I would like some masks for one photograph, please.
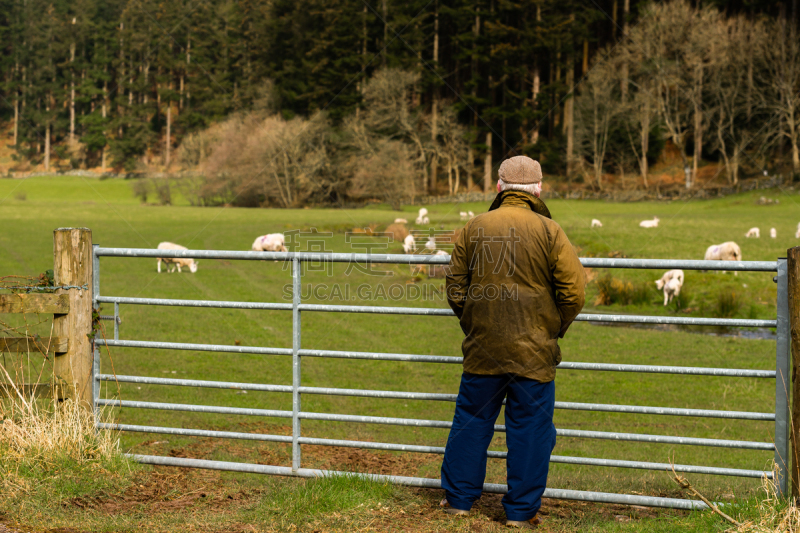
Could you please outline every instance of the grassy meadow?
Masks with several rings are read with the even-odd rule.
[[[379,204],[359,209],[268,209],[198,208],[173,195],[174,206],[143,205],[132,195],[130,181],[56,177],[0,181],[0,275],[37,275],[52,266],[52,231],[59,227],[89,227],[95,243],[108,247],[155,248],[160,241],[172,241],[194,249],[249,250],[256,235],[301,230],[301,248],[322,241],[326,251],[403,253],[399,243],[381,244],[380,239],[347,235],[353,228],[389,224],[398,216],[413,222],[418,206],[405,206],[401,213]],[[745,260],[775,260],[800,242],[793,237],[800,217],[800,194],[771,190],[704,201],[617,204],[598,201],[547,201],[554,216],[583,256],[702,259],[707,246],[731,240],[739,242]],[[585,311],[753,318],[774,318],[776,287],[769,273],[687,272],[682,300],[665,307],[654,283],[663,271],[591,271]],[[701,334],[695,331],[608,327],[576,323],[561,343],[564,361],[774,369],[775,339]],[[561,370],[557,378],[557,401],[567,401],[769,412],[774,409],[774,380],[593,372]],[[158,274],[153,259],[101,258],[101,294],[111,296],[285,302],[291,273],[279,262],[200,260],[197,274]],[[246,346],[291,347],[291,313],[282,311],[121,306],[120,339],[207,343]],[[462,334],[454,318],[304,312],[301,343],[304,348],[459,356]],[[291,385],[291,357],[113,348],[102,353],[102,373]],[[304,295],[304,303],[319,303],[445,307],[441,279],[416,280],[408,266],[376,266],[372,273],[337,264],[330,270],[308,268],[303,284],[327,284],[328,290]],[[304,386],[457,393],[459,365],[305,358],[302,365]],[[562,428],[772,442],[774,423],[683,417],[598,413],[556,410],[556,426]],[[560,437],[553,454],[754,469],[769,469],[773,454],[765,452]],[[291,465],[289,445],[179,437],[154,434],[122,433],[122,448],[137,453]],[[291,394],[109,383],[102,385],[104,398],[291,410]],[[552,464],[549,485],[559,488],[683,496],[664,472]],[[303,466],[438,477],[441,457],[313,446],[303,446]],[[118,423],[270,433],[290,434],[290,420],[123,408],[110,413]],[[452,403],[303,395],[303,411],[451,420]],[[444,446],[448,431],[440,429],[303,421],[305,436]],[[712,499],[752,498],[761,483],[758,479],[689,475],[692,483]],[[598,281],[608,275],[633,285],[641,295],[629,302],[598,306]],[[429,205],[431,226],[437,230],[460,227],[459,211],[483,212],[487,204]],[[433,298],[399,301],[375,298],[378,287],[428,287]],[[222,475],[244,486],[281,486],[285,482],[235,474]],[[505,482],[505,463],[490,459],[487,482]],[[33,355],[15,366],[30,375],[43,367]],[[351,286],[350,301],[330,299],[335,284]],[[26,316],[31,329],[46,335],[50,323]],[[634,530],[611,520],[610,524],[591,523],[601,531]],[[658,229],[639,229],[639,220],[660,217]],[[762,239],[744,239],[744,234],[752,225],[761,227]],[[352,288],[365,285],[374,297],[361,300]],[[497,434],[491,449],[504,450],[504,435]],[[776,204],[759,205],[761,195],[780,201]],[[590,229],[591,218],[601,219],[603,228]],[[778,229],[778,239],[768,238],[770,226]],[[104,305],[101,314],[111,314],[114,306]],[[105,322],[107,338],[112,336],[111,322]],[[0,316],[7,323],[19,317]]]

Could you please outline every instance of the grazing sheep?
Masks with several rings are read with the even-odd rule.
[[[640,227],[645,228],[653,228],[658,227],[659,219],[655,215],[653,220],[649,220],[641,221],[639,224]]]
[[[754,227],[749,230],[748,231],[745,235],[746,238],[754,237],[755,238],[760,238],[760,230],[758,227]]]
[[[395,223],[388,226],[385,231],[384,235],[388,236],[394,241],[399,242],[403,242],[409,233],[407,228],[403,224],[399,223]]]
[[[658,289],[663,290],[664,296],[664,306],[668,305],[668,303],[672,301],[673,297],[678,296],[684,282],[684,271],[676,269],[668,271],[659,280],[655,281]]]
[[[704,259],[707,260],[732,261],[742,261],[742,254],[740,248],[737,243],[730,241],[717,245],[713,245],[708,248],[705,253]],[[736,271],[734,275],[739,275]]]
[[[417,220],[416,218],[415,222],[417,225],[429,224],[430,222],[428,217],[426,216],[422,217],[417,217]]]
[[[288,250],[285,246],[285,236],[281,233],[274,233],[257,237],[252,246],[252,251],[268,251],[285,252]]]
[[[197,271],[199,261],[189,258],[157,258],[157,265],[158,273],[161,273],[161,261],[170,266],[168,272],[174,272],[176,266],[179,273],[181,273],[181,267],[189,267],[191,273],[195,273]],[[156,249],[163,250],[188,250],[184,247],[170,242],[161,242]]]
[[[416,224],[418,225],[425,224],[429,224],[428,211],[426,208],[420,208],[418,213],[418,217],[416,219]]]
[[[771,228],[770,231],[770,237],[774,239],[777,238],[777,233],[776,228]]]
[[[403,247],[404,253],[408,254],[412,254],[415,250],[415,240],[412,234],[408,234],[404,239]]]
[[[395,224],[406,224],[408,223],[406,219],[404,218],[396,218],[394,221]]]
[[[460,212],[460,221],[467,221],[468,219],[468,213],[466,212]]]
[[[471,219],[475,217],[475,216],[474,212],[470,211],[467,212],[469,219]],[[800,228],[800,225],[799,226]]]
[[[426,243],[425,248],[432,251],[437,249],[436,248],[436,244],[435,239],[432,235]]]
[[[603,227],[603,224],[597,219],[592,219],[591,224],[591,228],[599,227]]]

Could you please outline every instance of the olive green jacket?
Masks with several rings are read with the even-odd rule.
[[[469,221],[455,242],[446,282],[448,303],[459,319],[465,338],[462,345],[464,372],[491,375],[510,373],[543,382],[555,380],[555,367],[562,361],[557,339],[563,336],[584,305],[585,275],[577,255],[562,228],[552,220],[545,204],[533,195],[518,191],[506,191],[498,195],[489,211]]]

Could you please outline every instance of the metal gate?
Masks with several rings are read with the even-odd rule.
[[[93,388],[95,408],[107,406],[286,418],[292,421],[292,436],[147,426],[99,423],[99,428],[125,431],[292,443],[292,467],[133,454],[134,460],[146,464],[214,469],[310,478],[337,472],[301,468],[301,445],[306,444],[437,454],[445,453],[441,447],[302,437],[301,420],[317,420],[439,428],[451,428],[451,421],[414,419],[307,412],[301,409],[301,395],[316,394],[440,401],[455,401],[456,394],[448,394],[312,387],[302,386],[301,361],[309,357],[461,364],[461,357],[307,349],[301,347],[301,312],[334,312],[453,316],[451,309],[306,304],[301,302],[301,263],[310,262],[447,265],[450,256],[289,252],[255,252],[105,248],[93,246],[94,304],[114,304],[114,340],[97,339],[96,346],[184,350],[292,356],[292,385],[239,383],[100,374],[98,348],[94,354]],[[780,494],[786,494],[789,450],[788,398],[789,350],[788,284],[786,259],[741,262],[685,260],[581,258],[584,268],[719,270],[777,273],[777,320],[764,320],[595,314],[579,314],[576,321],[738,327],[777,328],[776,370],[765,370],[571,362],[561,362],[559,369],[611,372],[628,372],[775,379],[775,412],[765,413],[590,403],[555,402],[556,409],[770,421],[775,420],[775,443],[596,431],[557,429],[557,436],[748,449],[775,453],[776,475],[772,472],[696,465],[674,465],[677,472],[773,479]],[[128,257],[290,261],[292,266],[293,303],[273,303],[116,297],[101,294],[99,257]],[[284,348],[125,340],[119,340],[119,304],[219,308],[279,310],[292,311],[292,348]],[[100,382],[113,381],[133,383],[250,390],[292,394],[292,411],[100,399]],[[702,502],[682,499],[547,488],[543,497],[552,498],[687,509],[706,508]],[[669,464],[553,455],[550,462],[664,471]],[[439,479],[363,474],[373,479],[418,487],[441,488]],[[506,485],[484,484],[484,492],[506,493]],[[506,452],[488,451],[488,457],[505,458]],[[497,424],[494,431],[505,432],[505,427]]]

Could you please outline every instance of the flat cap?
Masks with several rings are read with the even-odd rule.
[[[542,172],[540,163],[526,156],[516,156],[505,160],[500,166],[498,172],[499,178],[506,183],[521,184],[528,184],[537,183],[542,181]]]

